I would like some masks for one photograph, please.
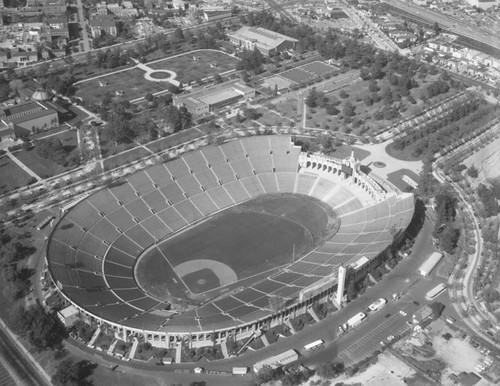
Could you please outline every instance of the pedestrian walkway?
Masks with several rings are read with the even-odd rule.
[[[88,347],[93,347],[94,344],[100,334],[101,330],[99,326],[94,333],[94,334],[88,344]]]
[[[308,312],[315,321],[317,323],[319,323],[321,320],[320,319],[312,307],[311,307],[307,310]]]
[[[181,363],[182,361],[182,343],[178,344],[176,348],[175,359],[175,363]]]
[[[23,163],[16,158],[7,148],[6,152],[7,156],[15,163],[20,167],[27,173],[38,181],[40,181],[42,178],[35,173]]]
[[[224,358],[228,358],[229,357],[229,353],[227,347],[227,342],[225,341],[221,343],[221,350],[224,357]]]
[[[265,347],[269,346],[270,344],[265,334],[262,334],[261,337],[260,337]]]
[[[289,327],[290,331],[293,334],[291,335],[295,335],[297,333],[289,319],[288,318],[285,322],[285,324]]]
[[[137,338],[135,336],[133,342],[133,343],[130,351],[128,357],[130,359],[134,359],[135,355],[136,352],[139,345],[139,342]]]
[[[109,355],[113,355],[113,350],[114,352],[115,347],[119,340],[117,339],[115,339],[107,351],[108,356]]]

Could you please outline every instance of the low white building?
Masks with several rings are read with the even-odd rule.
[[[80,314],[79,310],[75,307],[75,306],[71,305],[58,312],[57,311],[57,315],[65,327],[71,327],[78,321]]]

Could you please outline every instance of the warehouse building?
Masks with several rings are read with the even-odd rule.
[[[246,100],[255,97],[255,90],[238,81],[235,81],[210,87],[193,92],[192,93],[175,96],[173,102],[176,107],[185,107],[192,115],[202,115],[210,112],[216,109],[233,104],[241,100]]]
[[[233,34],[229,35],[230,42],[236,46],[243,49],[252,50],[256,48],[264,55],[270,56],[276,53],[292,49],[295,49],[298,40],[260,27],[256,27],[244,26]]]

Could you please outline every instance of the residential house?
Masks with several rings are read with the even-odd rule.
[[[115,15],[99,15],[94,17],[94,18],[90,20],[90,24],[92,37],[96,38],[97,37],[101,37],[103,34],[113,36],[117,36],[117,28],[115,19]]]

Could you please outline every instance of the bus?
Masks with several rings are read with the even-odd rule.
[[[431,301],[435,299],[446,290],[447,286],[443,283],[440,283],[426,294],[426,297],[425,295],[426,300]]]
[[[304,348],[306,351],[310,351],[314,350],[318,348],[325,343],[324,342],[322,339],[319,339],[304,346]]]
[[[233,367],[232,370],[232,374],[235,375],[244,375],[248,373],[248,367]]]
[[[367,315],[362,312],[359,313],[352,317],[347,321],[347,323],[349,327],[350,328],[354,327],[360,323],[365,319],[366,316]]]

